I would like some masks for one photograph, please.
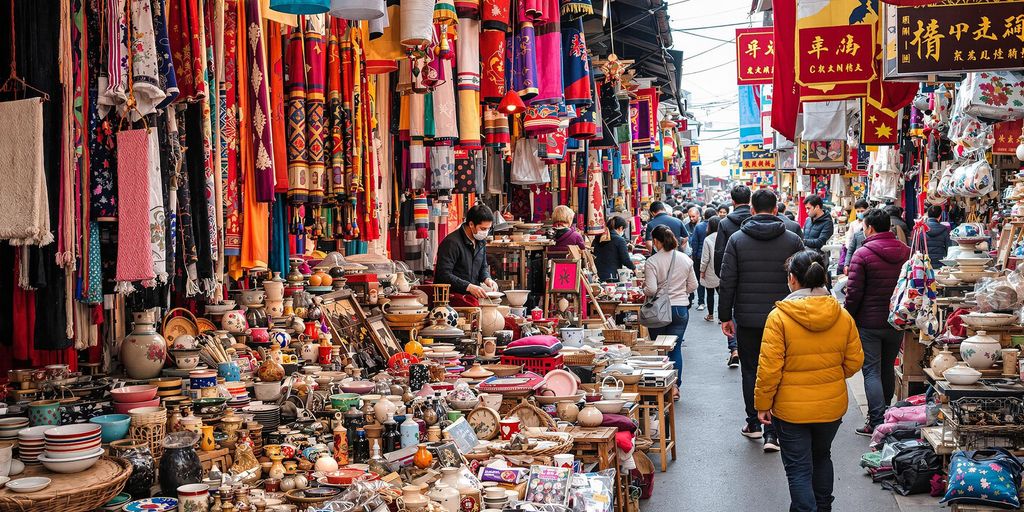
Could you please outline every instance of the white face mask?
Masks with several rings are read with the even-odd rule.
[[[485,241],[488,235],[488,230],[484,230],[482,231],[475,231],[473,235],[475,240],[480,241]]]

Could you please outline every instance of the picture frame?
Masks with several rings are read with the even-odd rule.
[[[581,282],[580,275],[580,262],[571,260],[554,260],[551,264],[551,272],[548,284],[548,291],[555,293],[580,293]]]
[[[341,346],[346,358],[356,363],[369,371],[385,369],[387,358],[391,355],[387,353],[382,345],[378,344],[364,311],[351,290],[341,290],[320,296],[317,301],[335,343]]]
[[[366,320],[370,336],[377,347],[385,357],[389,358],[394,355],[404,351],[401,341],[397,337],[384,320],[383,315],[377,315]]]

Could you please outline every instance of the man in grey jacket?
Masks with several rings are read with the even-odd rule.
[[[753,402],[762,335],[767,318],[776,301],[782,300],[790,293],[785,265],[786,260],[804,247],[800,237],[787,229],[785,224],[777,215],[777,198],[771,190],[761,189],[754,193],[751,201],[754,214],[742,223],[739,231],[731,236],[724,252],[721,272],[719,318],[722,323],[722,331],[727,336],[735,336],[738,344],[744,400],[747,418],[741,434],[752,439],[764,438],[764,451],[779,451],[777,436],[771,425],[765,426],[763,434]]]

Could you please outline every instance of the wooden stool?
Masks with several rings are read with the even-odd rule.
[[[639,386],[637,392],[640,398],[640,426],[645,435],[650,435],[650,423],[652,417],[659,418],[659,430],[657,439],[652,439],[654,444],[648,453],[658,453],[660,460],[661,472],[667,471],[669,453],[672,460],[676,460],[676,442],[673,393],[677,386],[673,385],[664,387],[651,387]]]

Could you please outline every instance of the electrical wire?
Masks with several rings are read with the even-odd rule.
[[[708,49],[688,57],[684,57],[683,61],[689,60],[700,56],[710,52],[726,45],[735,43],[735,39],[731,41],[724,41],[719,44]]]
[[[686,31],[679,31],[686,35],[716,41],[724,43],[734,43],[736,39],[728,40],[724,39],[700,34]]]
[[[696,71],[690,72],[683,72],[682,74],[683,76],[699,74],[708,71],[719,68],[724,66],[734,64],[736,59],[730,59],[730,60],[711,67]]]
[[[679,31],[702,30],[718,28],[731,27],[746,25],[750,25],[754,21],[748,20],[749,21],[727,24],[713,25],[709,26],[699,27],[675,28],[670,29],[673,31]]]

